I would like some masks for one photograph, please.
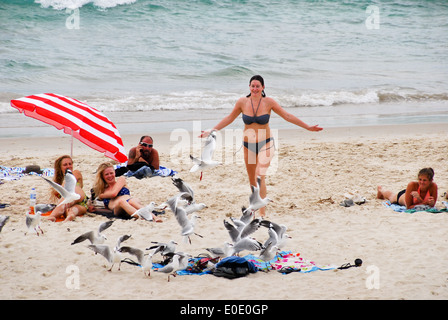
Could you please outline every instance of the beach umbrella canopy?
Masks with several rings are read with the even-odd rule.
[[[57,128],[72,136],[72,149],[73,147],[73,137],[110,158],[119,162],[126,162],[127,158],[121,137],[116,127],[104,114],[84,103],[72,98],[52,93],[47,93],[43,94],[38,94],[11,100],[11,106],[22,112],[27,116],[40,120]]]

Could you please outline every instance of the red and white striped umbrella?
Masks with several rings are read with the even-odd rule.
[[[104,153],[104,155],[119,162],[126,162],[127,158],[121,137],[116,127],[104,114],[82,102],[72,98],[51,93],[38,94],[11,100],[11,106],[22,112],[27,116],[34,118],[54,126],[59,130],[63,129],[66,134],[70,134],[85,144],[98,151]]]

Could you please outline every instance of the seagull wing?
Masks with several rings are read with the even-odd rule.
[[[132,236],[130,235],[124,235],[118,238],[116,247],[117,249],[121,247],[121,243],[127,240]]]
[[[141,250],[140,249],[127,246],[123,246],[125,247],[121,247],[119,251],[122,252],[126,252],[137,257],[139,264],[142,265],[144,260],[144,252]]]
[[[11,217],[7,216],[0,215],[0,233],[3,227],[9,219]]]
[[[210,134],[207,138],[205,143],[203,149],[201,156],[202,160],[208,162],[206,161],[211,161],[216,147],[216,138],[214,134]]]
[[[109,220],[105,222],[100,224],[98,230],[98,234],[100,234],[105,230],[111,226],[113,224],[114,220]]]
[[[235,242],[239,240],[240,232],[236,229],[234,225],[231,224],[225,220],[222,221],[224,221],[224,225],[227,230],[228,230],[230,237],[233,242]]]
[[[194,193],[193,189],[180,178],[172,178],[173,183],[178,189],[181,193],[188,193],[194,200]]]
[[[94,241],[95,236],[93,231],[89,231],[81,235],[74,240],[71,244],[72,245],[82,242],[85,240],[89,240],[92,244]]]
[[[113,255],[109,246],[107,245],[88,245],[88,248],[92,250],[96,253],[98,253],[102,255],[109,263],[112,263],[113,261]]]
[[[46,178],[47,177],[40,176],[46,181],[50,184],[51,188],[52,187],[64,198],[68,197],[70,194],[65,188],[53,181]]]
[[[70,170],[66,170],[64,181],[65,180],[64,186],[68,193],[75,193],[75,189],[77,181],[76,178]]]
[[[260,224],[260,219],[255,219],[252,221],[244,227],[245,228],[241,231],[240,238],[244,238],[253,233],[259,228]]]

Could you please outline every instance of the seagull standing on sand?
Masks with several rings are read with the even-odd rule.
[[[261,178],[257,176],[257,186],[255,186],[251,185],[251,188],[252,192],[249,198],[249,207],[243,212],[246,213],[250,211],[254,212],[259,209],[265,207],[268,203],[274,201],[266,197],[266,198],[261,199],[259,191],[260,183]]]
[[[90,231],[83,234],[76,238],[71,244],[72,245],[79,243],[85,240],[89,240],[93,245],[100,244],[105,243],[103,242],[107,239],[102,233],[102,232],[111,226],[114,221],[110,220],[103,223],[101,223],[98,229],[97,233],[96,235],[94,231]]]
[[[180,269],[179,268],[180,264],[179,263],[180,256],[176,254],[174,254],[172,261],[168,264],[166,265],[162,268],[157,269],[157,272],[160,272],[168,274],[168,283],[170,280],[170,275],[176,276],[175,272]]]
[[[201,171],[200,182],[202,179],[203,171],[209,168],[215,167],[221,164],[221,163],[212,159],[216,146],[216,135],[215,130],[210,133],[205,142],[201,156],[201,158],[196,158],[191,155],[190,154],[190,158],[193,162],[193,166],[190,170],[190,172],[195,172],[199,170]]]
[[[26,225],[28,229],[28,230],[25,234],[32,229],[35,229],[33,230],[37,232],[36,233],[39,237],[39,229],[41,232],[43,236],[44,232],[43,231],[40,227],[41,217],[41,212],[39,211],[35,212],[34,216],[29,213],[31,212],[27,212],[26,215]]]
[[[139,209],[131,215],[131,217],[138,216],[143,219],[149,221],[153,221],[153,213],[152,213],[155,207],[155,202],[151,202],[150,204]]]
[[[64,187],[51,180],[48,179],[42,176],[41,177],[51,185],[61,196],[64,200],[57,206],[60,206],[80,199],[80,195],[75,192],[76,182],[77,184],[76,178],[71,171],[72,170],[67,169],[65,175],[64,179],[65,183],[64,182]]]
[[[256,240],[252,238],[247,237],[241,239],[237,242],[231,247],[230,248],[231,255],[235,255],[244,250],[253,251],[257,251],[262,249],[263,247],[261,243]]]
[[[150,272],[152,268],[153,264],[152,263],[152,257],[154,253],[146,254],[141,250],[140,249],[126,246],[122,247],[117,251],[123,252],[126,252],[137,257],[139,265],[142,267],[145,276],[146,276],[146,272],[148,273],[148,277],[150,276]],[[144,256],[146,255],[147,257]]]
[[[230,248],[234,245],[228,242],[225,242],[223,247],[207,248],[205,249],[211,254],[212,258],[217,258],[217,257],[221,258],[230,256],[232,252]]]
[[[0,231],[1,233],[2,229],[6,223],[9,219],[10,218],[9,216],[1,215],[0,216]]]
[[[107,271],[112,271],[113,265],[114,267],[115,263],[119,263],[118,271],[119,269],[120,271],[122,257],[121,256],[120,252],[113,251],[108,245],[100,244],[96,245],[93,244],[86,246],[90,249],[97,253],[101,254],[108,262],[110,267]]]

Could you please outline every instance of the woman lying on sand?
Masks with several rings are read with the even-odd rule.
[[[437,200],[437,184],[433,182],[434,172],[433,168],[422,168],[418,174],[418,181],[412,181],[408,183],[407,188],[397,193],[395,193],[389,190],[385,190],[382,186],[378,186],[377,199],[387,199],[393,204],[398,204],[404,206],[409,210],[417,205],[427,205],[434,207]]]

